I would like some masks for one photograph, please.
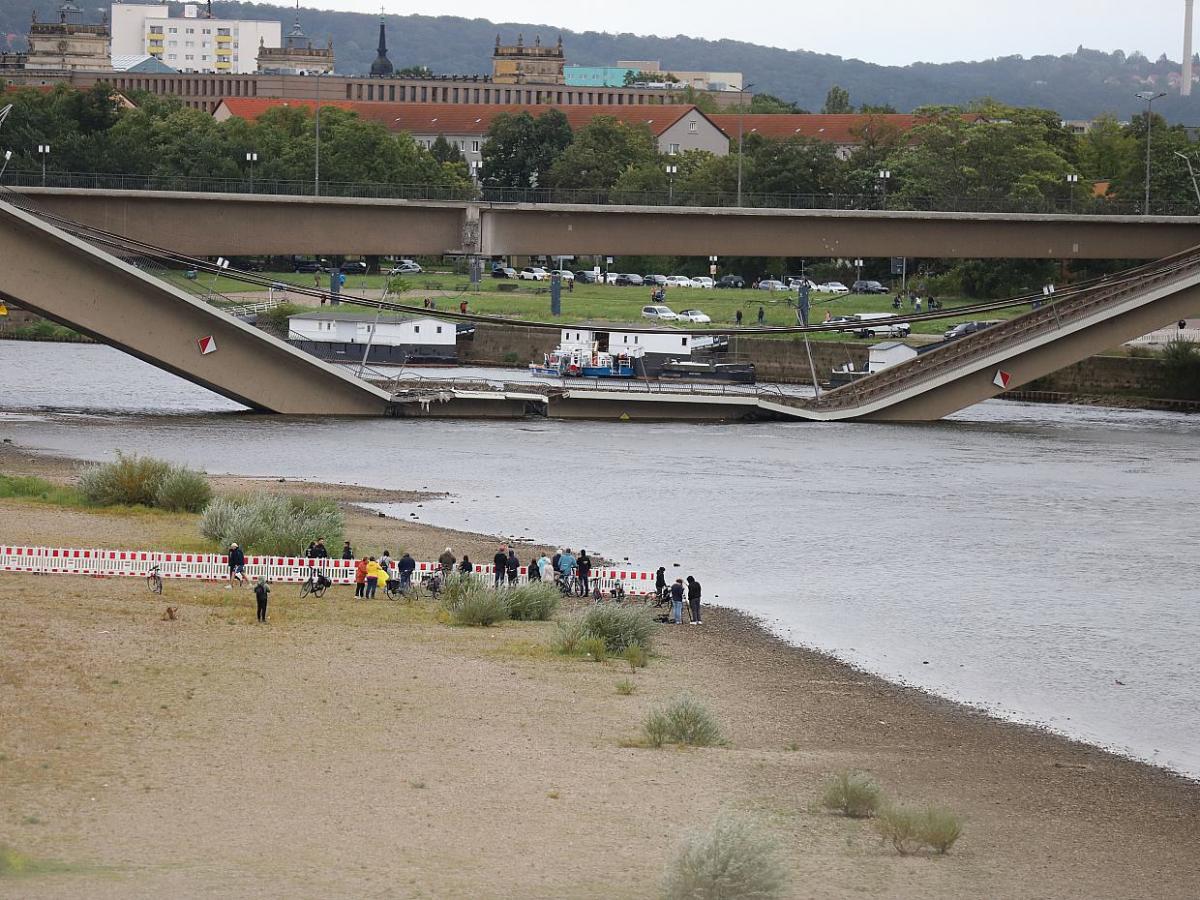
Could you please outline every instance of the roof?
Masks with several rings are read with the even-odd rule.
[[[145,54],[118,54],[111,57],[113,70],[135,73],[160,74],[178,73],[177,70],[169,66],[154,56]]]
[[[850,114],[834,115],[788,114],[714,114],[709,118],[730,137],[736,139],[740,126],[744,135],[756,133],[765,137],[779,139],[801,136],[843,145],[860,144],[865,131],[886,129],[906,132],[930,121],[929,117],[909,114]],[[978,121],[983,117],[968,114],[963,117],[968,121]]]
[[[355,112],[363,119],[377,121],[394,131],[405,131],[418,134],[484,134],[498,115],[526,112],[535,118],[552,109],[562,112],[573,130],[589,124],[596,116],[608,116],[630,125],[646,124],[657,137],[689,114],[713,121],[692,104],[614,105],[563,105],[390,103],[345,101],[322,101],[322,107],[334,107]],[[265,98],[224,98],[214,116],[224,108],[224,114],[252,120],[277,107],[316,108],[315,100]]]
[[[296,314],[289,317],[290,320],[348,321],[375,321],[376,311],[372,309],[355,309],[322,310]],[[379,322],[385,324],[393,324],[409,321],[432,321],[438,324],[450,324],[446,321],[432,317],[406,313],[381,313],[379,317]]]
[[[884,342],[870,346],[869,351],[884,351],[898,348],[915,349],[901,342]]]

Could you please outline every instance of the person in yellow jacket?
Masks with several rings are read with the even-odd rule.
[[[387,583],[388,579],[388,575],[386,571],[378,562],[375,557],[370,557],[367,567],[366,576],[366,599],[374,599],[378,587]]]

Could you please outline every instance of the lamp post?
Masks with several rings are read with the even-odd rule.
[[[258,153],[251,151],[245,153],[246,160],[249,165],[249,172],[250,192],[254,194],[254,165],[258,160]]]
[[[738,140],[737,181],[737,207],[742,207],[743,162],[742,158],[743,152],[745,102],[744,97],[747,90],[754,87],[754,83],[742,84],[739,90],[739,117]]]
[[[1198,204],[1200,204],[1200,184],[1198,184],[1196,174],[1190,159],[1191,158],[1179,151],[1175,151],[1175,155],[1185,160],[1187,164],[1189,172],[1197,198]],[[3,170],[0,170],[1,175]]]
[[[42,157],[42,186],[46,187],[47,158],[51,150],[50,144],[38,144],[38,152]]]
[[[862,268],[864,264],[863,260],[860,258],[856,258],[854,262],[856,269],[856,280],[861,282],[862,278]]]
[[[1065,179],[1067,186],[1067,197],[1068,203],[1073,211],[1073,201],[1075,189],[1079,182],[1079,175],[1072,173],[1066,175]]]
[[[1166,96],[1166,92],[1139,91],[1135,96],[1147,103],[1146,120],[1146,132],[1145,191],[1145,203],[1143,215],[1150,215],[1150,208],[1151,188],[1150,184],[1151,170],[1152,107],[1154,101]]]
[[[669,178],[669,205],[673,205],[673,186],[674,178],[677,172],[678,167],[673,163],[666,164],[665,171]]]
[[[322,73],[319,69],[316,74],[316,92],[317,96],[315,118],[315,152],[314,175],[314,196],[320,196],[320,126],[321,104],[321,77]]]
[[[890,170],[880,169],[878,175],[880,181],[882,197],[882,208],[886,210],[887,206],[887,198],[888,182],[892,174]]]
[[[10,160],[11,160],[13,154],[11,150],[6,150],[3,159],[3,165],[0,165],[0,179],[2,179],[4,173]]]

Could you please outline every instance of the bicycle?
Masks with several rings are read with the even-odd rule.
[[[320,571],[316,569],[310,569],[308,577],[301,586],[300,595],[302,599],[306,597],[311,593],[318,598],[323,597],[327,589],[331,586],[332,582]]]
[[[560,574],[557,579],[558,585],[564,596],[583,597],[587,595],[582,579],[578,576],[574,574],[564,575]]]
[[[159,595],[163,594],[163,580],[160,574],[161,567],[157,565],[150,570],[147,576],[147,585],[150,592]]]

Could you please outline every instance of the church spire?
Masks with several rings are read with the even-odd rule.
[[[377,56],[370,69],[370,75],[375,76],[389,76],[393,74],[394,67],[387,54],[385,18],[381,9]]]

